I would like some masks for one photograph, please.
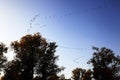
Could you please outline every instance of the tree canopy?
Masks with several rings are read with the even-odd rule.
[[[97,80],[120,80],[120,56],[115,56],[115,55],[112,50],[108,49],[104,47],[100,49],[96,47],[92,47],[94,48],[92,49],[96,51],[93,53],[93,59],[92,57],[88,63],[91,63],[93,66],[93,77]]]
[[[76,67],[78,68],[73,69],[71,78],[67,79],[66,79],[64,74],[60,75],[59,73],[63,70],[64,70],[64,67],[59,67],[56,62],[57,61],[59,56],[55,55],[56,50],[57,46],[55,42],[48,42],[45,38],[40,35],[40,33],[36,33],[34,34],[28,34],[24,36],[19,40],[11,42],[10,48],[14,51],[13,52],[15,55],[14,59],[11,61],[7,61],[7,57],[5,55],[8,51],[8,47],[3,43],[1,41],[0,46],[0,71],[3,72],[4,72],[4,77],[3,75],[2,80],[72,80],[93,80],[91,79],[100,80],[120,80],[120,56],[116,55],[115,54],[112,50],[105,47],[100,48],[94,47],[93,48],[94,51],[93,56],[88,62],[88,64],[92,64],[93,69],[89,69],[87,70],[82,68]]]
[[[11,47],[14,51],[14,52],[16,55],[14,60],[8,63],[7,68],[5,70],[5,74],[3,78],[3,80],[32,80],[36,77],[33,76],[35,76],[42,80],[57,80],[59,78],[57,74],[64,68],[60,68],[56,63],[56,61],[58,58],[59,57],[54,54],[56,50],[56,46],[57,47],[55,43],[53,42],[48,43],[45,38],[44,38],[38,33],[37,33],[33,35],[29,35],[31,34],[22,37],[19,41],[15,41],[11,43]]]
[[[88,70],[80,68],[75,68],[72,72],[72,79],[75,80],[91,80],[92,79],[91,74],[92,76],[92,71],[90,69]]]

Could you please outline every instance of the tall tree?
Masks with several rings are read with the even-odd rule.
[[[92,57],[88,63],[91,63],[93,66],[93,77],[97,80],[120,80],[120,57],[119,56],[115,56],[112,50],[108,49],[104,47],[100,49],[96,47],[94,47],[92,48],[96,51],[93,53],[93,59]]]
[[[56,63],[56,61],[58,58],[58,56],[55,56],[55,50],[57,46],[56,45],[54,42],[50,43],[49,43],[38,33],[37,33],[33,35],[28,34],[30,35],[23,36],[19,41],[16,41],[12,42],[11,46],[14,51],[16,55],[15,59],[13,60],[15,61],[10,62],[8,68],[5,69],[6,73],[5,71],[5,80],[13,80],[13,79],[8,78],[12,76],[14,77],[12,78],[16,78],[15,80],[19,80],[15,77],[14,76],[20,76],[18,77],[22,80],[33,80],[34,76],[33,78],[34,74],[36,77],[35,79],[39,79],[38,78],[42,80],[55,80],[53,79],[57,80],[58,77],[57,74],[58,73],[62,70]],[[6,76],[10,73],[11,73],[10,76]],[[15,71],[14,73],[13,70]],[[14,69],[12,68],[14,67]]]
[[[8,48],[6,47],[4,43],[0,43],[0,71],[2,71],[5,66],[5,64],[7,60],[7,59],[4,54],[5,53],[7,53]]]

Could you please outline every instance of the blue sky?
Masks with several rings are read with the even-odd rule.
[[[30,20],[36,15],[40,15],[32,22],[32,26],[30,29],[30,34],[34,33],[39,32],[49,41],[54,41],[57,43],[58,47],[55,55],[59,55],[59,60],[57,63],[61,66],[65,66],[66,68],[64,71],[66,77],[70,77],[71,73],[72,70],[77,67],[88,68],[92,67],[91,66],[86,64],[86,63],[90,58],[92,55],[92,46],[102,47],[106,47],[112,49],[115,53],[119,55],[120,53],[120,35],[119,37],[120,31],[120,1],[118,0],[0,0],[0,42],[4,42],[7,44],[15,40],[19,40],[22,36],[28,34],[27,30],[29,29],[30,25]]]

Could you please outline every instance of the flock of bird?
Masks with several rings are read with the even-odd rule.
[[[35,15],[30,21],[29,25],[29,29],[28,27],[27,31],[29,34],[33,26],[33,23],[34,23],[37,18],[48,19],[60,18],[72,16],[79,15],[81,14],[81,11],[79,10],[76,11],[68,12],[61,15],[52,15],[44,16],[40,16],[40,14]],[[79,50],[81,50],[81,48],[65,47],[66,46],[58,46],[58,47],[66,49]],[[84,57],[85,56],[80,56],[82,57],[75,58],[73,61],[78,64],[79,64],[79,59]],[[46,27],[46,25],[43,25],[39,27]],[[41,25],[40,23],[36,23],[38,24],[34,24],[35,25]],[[91,9],[94,10],[98,8],[96,8]],[[88,10],[83,11],[86,12],[90,10]],[[51,39],[47,39],[50,40],[51,42]],[[53,40],[52,39],[52,41],[53,41]]]

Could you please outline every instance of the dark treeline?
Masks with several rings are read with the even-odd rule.
[[[15,55],[14,59],[12,61],[8,61],[5,55],[7,52],[8,54],[8,48],[5,44],[1,42],[0,45],[0,71],[4,73],[4,74],[1,79],[2,80],[94,80],[120,80],[120,56],[116,56],[114,52],[110,49],[104,48],[106,47],[101,48],[93,47],[94,53],[93,52],[93,56],[88,62],[88,64],[92,64],[93,68],[88,70],[80,68],[75,68],[72,72],[71,70],[72,75],[70,79],[66,79],[64,74],[58,75],[63,69],[64,71],[64,67],[58,67],[60,66],[56,64],[57,59],[58,61],[58,56],[55,55],[56,50],[57,46],[55,42],[47,42],[45,38],[44,38],[38,33],[32,35],[30,34],[23,36],[20,40],[11,42],[10,48],[12,49]]]

